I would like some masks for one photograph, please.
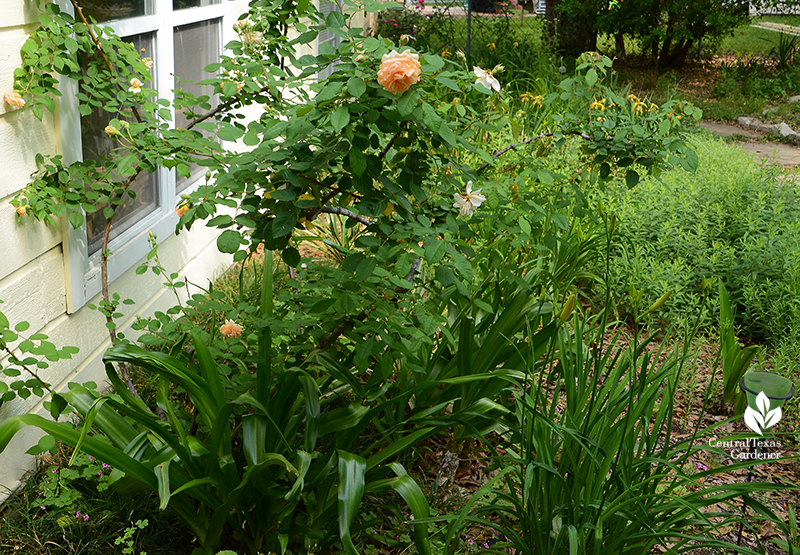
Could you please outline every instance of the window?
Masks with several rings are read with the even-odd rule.
[[[239,14],[246,12],[248,0],[79,0],[85,14],[113,28],[117,34],[131,42],[153,60],[153,84],[161,97],[172,100],[172,88],[179,87],[195,95],[211,94],[214,90],[208,86],[199,86],[193,83],[211,77],[202,69],[218,59],[224,44],[236,37],[232,27]],[[162,168],[155,173],[139,175],[133,185],[137,198],[127,200],[121,211],[116,214],[109,247],[114,254],[109,260],[109,279],[114,280],[140,260],[150,250],[146,239],[151,230],[162,239],[171,235],[177,222],[177,216],[174,211],[178,194],[196,185],[206,172],[203,168],[194,167],[189,178],[177,178],[176,173]],[[105,221],[99,213],[88,218],[83,228],[68,231],[65,252],[68,268],[68,312],[74,312],[100,291],[100,248]],[[60,106],[62,149],[65,161],[69,163],[107,153],[115,146],[103,130],[112,117],[107,113],[99,110],[81,118],[75,96],[77,83],[64,79],[60,85],[63,95]],[[188,118],[179,112],[172,117],[178,126],[186,125]],[[70,0],[57,0],[63,10],[73,13]]]
[[[204,95],[213,96],[213,86],[196,85],[197,81],[213,77],[202,70],[209,65],[219,60],[221,49],[220,39],[221,19],[214,19],[186,25],[176,26],[174,30],[174,53],[176,82],[173,86],[197,97]],[[182,192],[193,184],[199,178],[205,174],[206,169],[197,165],[193,165],[190,170],[190,177],[179,176],[176,185],[178,192]],[[175,119],[177,127],[185,127],[191,119],[182,113],[177,113]]]
[[[325,29],[319,33],[316,42],[316,55],[330,53],[336,49],[341,42],[340,38],[329,30]],[[332,12],[340,11],[338,5],[330,0],[317,0],[317,8],[324,19]],[[318,74],[318,79],[323,80],[331,75],[335,69],[335,64],[331,64]]]

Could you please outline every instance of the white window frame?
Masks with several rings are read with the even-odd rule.
[[[239,15],[248,11],[248,0],[225,0],[213,5],[176,10],[172,9],[173,0],[145,0],[152,15],[99,23],[113,29],[121,37],[149,33],[155,33],[156,52],[148,53],[155,61],[155,79],[160,97],[172,101],[174,82],[174,27],[221,18],[221,46],[237,38],[233,26]],[[174,209],[178,201],[176,190],[176,172],[162,167],[157,170],[159,174],[159,206],[109,242],[109,250],[113,253],[108,262],[108,278],[111,283],[144,258],[150,250],[147,238],[152,230],[160,242],[172,235],[179,219]],[[63,222],[65,271],[67,278],[67,313],[74,313],[101,291],[100,251],[89,255],[86,225],[74,230],[65,218]],[[62,77],[58,83],[62,94],[59,105],[59,117],[62,153],[65,165],[82,160],[81,124],[76,95],[78,88],[76,81]],[[55,0],[63,11],[75,15],[70,0]],[[185,193],[198,185],[198,180]]]

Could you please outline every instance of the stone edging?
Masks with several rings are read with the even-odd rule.
[[[736,122],[741,126],[755,131],[779,136],[785,141],[800,147],[800,133],[796,132],[788,125],[784,122],[777,124],[766,124],[755,118],[747,117],[739,117]]]

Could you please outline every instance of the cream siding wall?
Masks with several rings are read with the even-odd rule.
[[[65,229],[55,229],[36,222],[31,217],[19,219],[9,201],[23,188],[36,168],[35,157],[36,153],[55,154],[60,152],[56,121],[48,113],[41,123],[28,112],[18,111],[0,99],[0,300],[5,301],[0,308],[13,324],[22,320],[30,321],[31,327],[25,334],[46,333],[57,346],[75,345],[81,349],[74,359],[53,364],[41,376],[57,390],[64,390],[69,382],[102,381],[105,375],[101,359],[110,342],[103,318],[96,312],[84,307],[69,316],[66,312],[66,263],[62,246],[66,238]],[[215,245],[216,231],[198,224],[190,231],[166,239],[160,248],[159,257],[170,272],[175,271],[201,286],[231,263],[230,256],[219,253]],[[0,95],[13,88],[13,70],[21,64],[19,49],[38,22],[37,0],[0,0]],[[138,263],[112,284],[112,291],[136,301],[136,305],[120,307],[125,317],[120,327],[125,332],[137,314],[151,315],[156,310],[165,310],[176,303],[174,294],[161,285],[162,280],[151,273],[136,277],[134,271]],[[35,460],[24,452],[42,435],[36,428],[28,428],[19,434],[0,456],[0,500],[5,498],[5,492],[18,486],[24,473],[32,468]],[[32,397],[26,400],[17,399],[0,407],[0,419],[27,412],[45,413],[40,398]]]

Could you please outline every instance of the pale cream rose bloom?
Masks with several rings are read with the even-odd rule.
[[[491,70],[484,70],[478,67],[474,66],[473,70],[476,77],[476,84],[480,84],[490,90],[493,90],[499,92],[501,87],[499,82],[493,75]]]
[[[26,102],[17,92],[13,91],[6,91],[3,97],[5,102],[12,106],[17,108],[21,108],[25,106]]]
[[[454,194],[455,203],[452,205],[460,210],[459,216],[464,217],[468,217],[472,215],[475,209],[477,209],[486,199],[485,195],[480,194],[482,189],[478,189],[472,192],[473,181],[468,181],[466,185],[466,194],[458,193]]]
[[[230,338],[237,338],[241,336],[243,330],[243,326],[237,324],[233,321],[228,319],[225,323],[220,326],[220,331],[225,337]]]
[[[141,92],[143,84],[140,80],[136,78],[132,78],[130,81],[130,85],[131,85],[127,91],[131,92],[135,94],[139,94]]]
[[[421,73],[421,68],[418,55],[407,50],[401,53],[394,50],[382,57],[382,62],[378,72],[378,83],[388,91],[397,94],[401,94],[407,90],[413,85],[419,81]]]

